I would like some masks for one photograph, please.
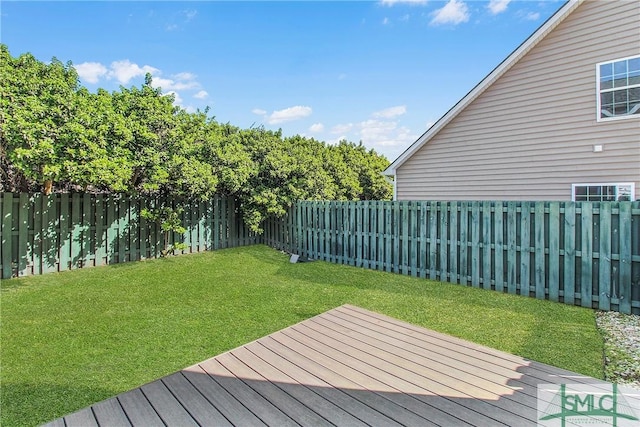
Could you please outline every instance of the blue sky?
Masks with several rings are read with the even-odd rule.
[[[189,110],[209,108],[218,121],[244,127],[264,125],[268,129],[282,129],[284,135],[300,134],[330,143],[343,139],[360,142],[393,160],[514,50],[564,3],[560,1],[497,0],[477,1],[466,0],[420,1],[381,0],[377,1],[225,1],[171,2],[167,1],[59,2],[1,1],[1,38],[14,57],[28,51],[44,62],[55,56],[63,62],[70,61],[78,68],[82,84],[94,92],[99,86],[108,90],[141,85],[147,71],[164,93],[175,92],[176,102]]]

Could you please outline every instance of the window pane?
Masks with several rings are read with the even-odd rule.
[[[617,74],[614,79],[613,84],[613,86],[617,88],[625,86],[627,86],[627,75],[625,74]]]
[[[587,190],[585,186],[576,186],[575,189],[575,194],[576,196],[580,195],[581,196],[586,195],[586,190]]]
[[[640,84],[640,71],[635,71],[629,74],[628,84],[631,85],[629,86]]]
[[[628,60],[628,63],[629,73],[640,71],[640,58],[635,58]]]
[[[608,105],[613,103],[613,92],[607,92],[601,94],[601,105]]]
[[[613,65],[610,63],[606,63],[608,64],[604,64],[600,65],[600,74],[601,80],[605,77],[610,77],[613,73]]]
[[[587,201],[587,196],[577,196],[576,194],[575,201]]]
[[[619,103],[621,104],[614,104],[613,111],[614,116],[619,116],[628,114],[629,111],[628,104],[624,103]]]
[[[613,91],[614,97],[614,102],[617,103],[626,103],[628,100],[628,91],[626,90],[618,90],[614,92]]]
[[[601,189],[601,187],[599,186],[589,186],[588,189],[588,195],[600,195]]]
[[[631,102],[636,102],[640,101],[640,87],[636,88],[632,88],[628,90],[628,101]]]
[[[626,74],[627,72],[627,60],[622,61],[614,62],[614,74]]]

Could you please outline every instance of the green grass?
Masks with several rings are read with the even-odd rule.
[[[602,357],[603,340],[596,329],[593,310],[510,295],[322,262],[290,264],[286,255],[262,245],[3,281],[1,297],[1,423],[4,427],[42,423],[115,395],[345,303],[352,304],[518,355],[599,378],[603,376]]]

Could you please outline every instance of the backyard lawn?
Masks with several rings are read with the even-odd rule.
[[[125,391],[343,304],[348,303],[528,358],[602,379],[602,339],[596,328],[593,310],[533,299],[322,262],[290,264],[287,255],[265,246],[252,246],[163,259],[117,265],[3,281],[1,298],[1,426],[37,425]]]

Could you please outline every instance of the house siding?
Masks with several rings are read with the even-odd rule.
[[[640,197],[640,116],[627,119],[597,122],[596,63],[640,54],[640,1],[586,1],[580,5],[518,61],[401,165],[396,170],[396,196],[398,200],[435,199],[571,200],[571,183],[635,182],[636,198]],[[596,154],[592,149],[595,144],[603,145],[604,151]]]

